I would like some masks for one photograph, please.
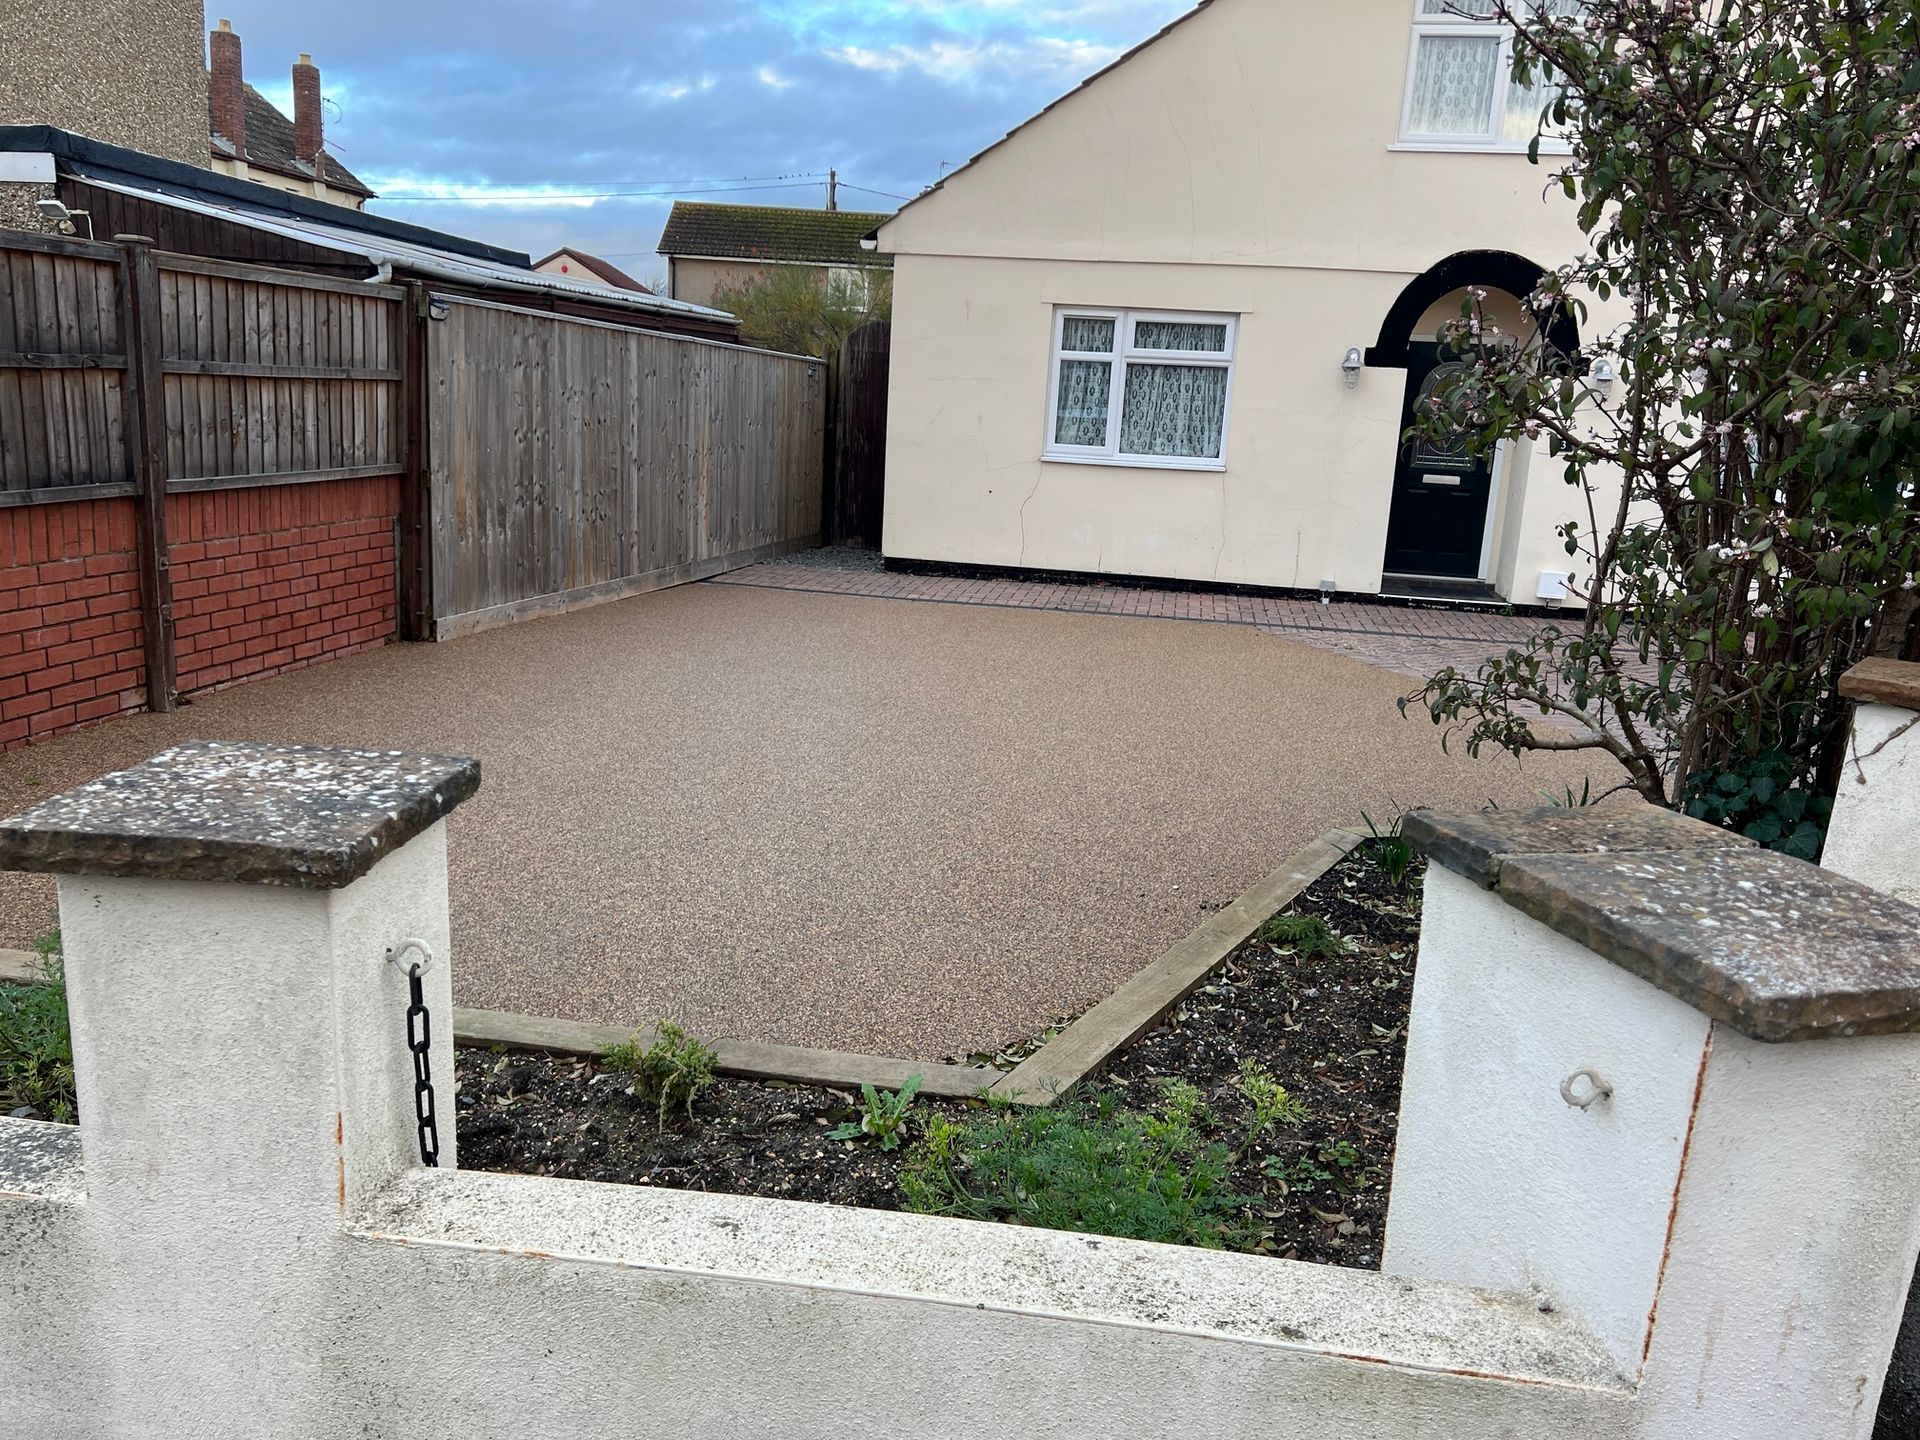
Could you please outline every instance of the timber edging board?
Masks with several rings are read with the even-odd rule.
[[[972,1098],[985,1092],[1002,1073],[982,1067],[967,1067],[738,1040],[714,1041],[717,1073],[731,1077],[848,1087],[869,1083],[879,1088],[897,1090],[916,1074],[922,1077],[922,1094],[953,1098]],[[635,1029],[456,1007],[453,1016],[455,1044],[478,1047],[499,1045],[511,1049],[588,1056],[631,1039],[651,1044],[652,1027]]]
[[[1319,837],[1235,901],[1206,917],[1192,932],[1010,1072],[739,1040],[716,1041],[717,1071],[727,1076],[852,1088],[864,1082],[895,1091],[914,1075],[922,1077],[922,1094],[963,1100],[991,1095],[1029,1106],[1047,1106],[1167,1015],[1267,919],[1293,901],[1364,840],[1356,832],[1335,829]],[[651,1027],[628,1028],[455,1006],[452,1031],[457,1045],[589,1056],[636,1037],[650,1044]],[[38,958],[27,952],[0,950],[0,982],[38,978]]]
[[[37,981],[42,977],[42,965],[36,953],[0,948],[0,983],[21,983]]]
[[[1366,838],[1353,831],[1335,830],[1323,834],[1230,904],[1206,917],[1191,933],[1079,1018],[991,1087],[988,1095],[1026,1106],[1048,1106],[1156,1024],[1208,978],[1221,963],[1267,919],[1292,902]]]

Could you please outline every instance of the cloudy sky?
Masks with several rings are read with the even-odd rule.
[[[382,197],[375,211],[542,254],[567,242],[598,253],[645,279],[661,266],[653,250],[673,197],[823,206],[826,170],[839,168],[843,208],[891,209],[1188,8],[1192,0],[555,0],[333,0],[329,5],[286,5],[283,0],[209,0],[208,23],[227,16],[242,39],[247,79],[290,114],[288,67],[299,51],[311,51],[324,79],[329,147]]]

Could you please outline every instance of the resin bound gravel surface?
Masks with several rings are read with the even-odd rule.
[[[1288,912],[1319,915],[1347,942],[1344,954],[1309,958],[1257,939],[1248,941],[1173,1016],[1116,1058],[1101,1081],[1132,1108],[1152,1108],[1169,1078],[1200,1088],[1220,1139],[1234,1146],[1244,1105],[1233,1083],[1244,1060],[1264,1065],[1307,1109],[1300,1125],[1281,1128],[1236,1160],[1231,1187],[1259,1199],[1250,1209],[1255,1253],[1377,1269],[1386,1210],[1418,919],[1419,865],[1404,888],[1394,887],[1364,850],[1329,871]],[[466,1168],[698,1189],[888,1209],[901,1208],[898,1172],[913,1143],[890,1153],[871,1143],[828,1140],[828,1130],[855,1115],[857,1095],[822,1088],[719,1079],[698,1100],[692,1120],[676,1115],[660,1130],[653,1108],[628,1094],[626,1077],[585,1060],[468,1050],[458,1055],[459,1159]],[[920,1101],[913,1114],[964,1114],[965,1103]],[[1032,1047],[1020,1046],[997,1058],[1005,1065]]]
[[[706,1035],[916,1058],[1000,1045],[1098,1000],[1326,829],[1417,801],[1443,809],[1525,804],[1588,773],[1582,758],[1476,759],[1443,753],[1433,725],[1397,713],[1404,678],[1238,625],[962,606],[700,584],[434,645],[397,646],[204,696],[171,715],[135,715],[0,757],[0,817],[187,739],[277,741],[477,757],[485,781],[448,820],[454,994],[459,1005],[621,1026],[672,1018]],[[53,883],[45,876],[0,874],[0,947],[24,948],[53,926]]]

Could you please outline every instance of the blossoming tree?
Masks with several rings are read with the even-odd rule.
[[[1563,533],[1586,609],[1578,627],[1554,625],[1473,673],[1442,669],[1409,699],[1472,750],[1599,750],[1611,755],[1645,798],[1736,826],[1762,842],[1811,857],[1845,758],[1846,714],[1836,678],[1870,650],[1896,647],[1912,623],[1920,538],[1915,499],[1920,409],[1920,0],[1590,0],[1578,17],[1533,0],[1467,0],[1513,25],[1516,77],[1557,77],[1564,88],[1543,113],[1542,130],[1571,144],[1569,157],[1531,155],[1578,204],[1590,252],[1549,277],[1530,301],[1538,314],[1611,300],[1626,317],[1572,358],[1494,331],[1472,306],[1445,336],[1471,363],[1423,422],[1442,432],[1465,428],[1483,448],[1510,436],[1544,437],[1582,501]],[[1618,371],[1614,387],[1589,382],[1601,359]]]

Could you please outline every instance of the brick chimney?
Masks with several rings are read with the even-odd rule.
[[[296,158],[319,168],[318,158],[323,147],[323,132],[320,73],[308,54],[302,53],[292,68],[292,83],[294,102],[294,145]]]
[[[246,159],[245,112],[241,40],[227,19],[219,19],[217,28],[210,34],[210,111],[213,132],[233,145],[238,159]]]

